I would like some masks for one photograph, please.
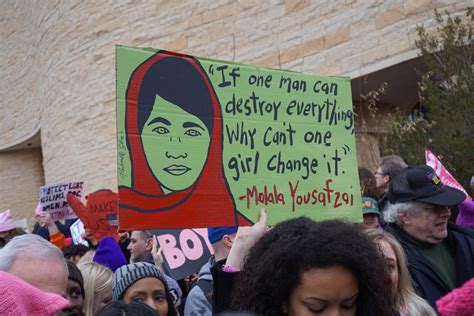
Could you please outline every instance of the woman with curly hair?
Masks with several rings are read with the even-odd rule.
[[[383,259],[373,243],[357,228],[350,224],[339,221],[329,221],[317,222],[305,217],[282,222],[261,237],[250,250],[248,255],[244,260],[242,270],[236,277],[232,295],[231,309],[265,315],[362,315],[366,316],[395,315],[393,298],[390,286],[390,281]],[[232,258],[230,254],[227,264],[223,266],[224,271]],[[239,232],[236,243],[239,244]],[[252,229],[262,223],[258,222]]]
[[[416,294],[411,283],[410,276],[407,267],[405,255],[402,247],[398,241],[391,234],[378,230],[372,229],[365,231],[375,243],[386,260],[386,265],[389,271],[392,287],[395,297],[396,308],[400,316],[409,316],[413,315],[426,316],[433,316],[437,315],[431,306],[422,298]]]

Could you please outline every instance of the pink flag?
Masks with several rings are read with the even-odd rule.
[[[425,150],[426,164],[434,169],[444,185],[455,188],[463,192],[467,196],[466,201],[472,201],[472,199],[467,193],[464,189],[457,181],[442,164],[436,156],[429,150]]]

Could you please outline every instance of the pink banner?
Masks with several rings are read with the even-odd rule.
[[[464,189],[450,173],[442,164],[436,156],[429,150],[425,150],[426,164],[434,169],[444,185],[455,188],[463,192],[467,196],[466,201],[472,201],[472,199],[467,193]]]

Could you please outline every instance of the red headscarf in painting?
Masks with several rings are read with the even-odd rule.
[[[126,121],[127,145],[130,155],[132,176],[131,188],[119,186],[119,211],[120,229],[132,230],[137,229],[233,226],[237,224],[248,224],[249,222],[239,217],[225,178],[222,160],[223,145],[222,138],[222,117],[219,101],[207,75],[197,60],[190,56],[160,51],[137,67],[130,79],[126,94]],[[144,125],[153,108],[154,100],[157,94],[164,99],[181,107],[185,106],[184,110],[193,112],[207,125],[210,135],[210,143],[206,161],[199,177],[189,188],[171,193],[165,195],[147,160],[140,135]],[[205,99],[205,103],[195,99]],[[209,107],[204,109],[199,107]]]

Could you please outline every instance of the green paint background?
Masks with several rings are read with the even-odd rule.
[[[259,211],[264,204],[255,205],[253,199],[248,210],[245,200],[239,201],[238,197],[245,194],[247,188],[256,185],[260,192],[266,184],[269,192],[273,192],[273,184],[277,185],[278,191],[284,193],[286,205],[267,205],[268,223],[273,224],[289,218],[307,216],[317,220],[344,218],[351,221],[360,222],[362,218],[360,191],[354,134],[344,128],[345,122],[330,127],[325,119],[320,123],[310,116],[287,115],[285,109],[290,100],[321,103],[328,97],[337,100],[337,106],[344,110],[352,110],[350,79],[341,77],[319,77],[295,72],[254,67],[246,65],[203,58],[197,58],[207,73],[219,98],[224,121],[223,128],[223,164],[228,183],[238,210],[253,221],[257,220]],[[144,61],[159,50],[116,46],[116,83],[118,154],[118,184],[129,187],[131,182],[131,166],[125,139],[125,95],[129,79],[133,71]],[[291,199],[288,181],[295,183],[300,180],[298,192],[306,192],[316,188],[319,192],[324,188],[327,177],[333,179],[332,190],[354,194],[354,206],[343,206],[335,209],[330,205],[322,208],[321,204],[297,206],[295,212],[291,212]],[[273,114],[248,116],[242,114],[232,115],[225,112],[226,103],[232,99],[232,93],[247,98],[253,90],[260,98],[269,101],[282,101],[277,122],[273,120]],[[298,159],[304,156],[317,158],[319,163],[317,175],[312,175],[306,180],[302,180],[298,172],[278,174],[266,170],[266,162],[270,156],[281,151],[283,160]],[[254,156],[257,149],[261,152],[257,176],[252,173],[242,174],[238,183],[231,178],[234,174],[228,167],[228,161],[233,156]],[[263,135],[268,126],[281,131],[283,121],[290,123],[295,130],[294,145],[272,145],[268,147],[263,147]],[[237,143],[229,144],[225,126],[235,128],[235,123],[244,121],[245,128],[257,128],[255,150]],[[332,133],[331,146],[327,147],[323,144],[306,144],[302,139],[304,131],[311,130],[325,131],[329,129]],[[222,65],[229,65],[228,72],[234,67],[240,68],[237,86],[217,87],[221,80],[221,72],[215,69]],[[279,85],[281,76],[290,77],[294,80],[304,80],[308,83],[306,93],[300,92],[287,93],[280,90]],[[313,83],[318,80],[329,83],[338,83],[338,97],[313,92]],[[327,173],[325,154],[331,156],[336,148],[342,160],[339,164],[340,175],[336,177]],[[271,88],[249,86],[248,77],[253,74],[266,76],[272,74]],[[349,152],[344,156],[342,148],[345,143],[349,148]],[[212,63],[214,70],[213,74],[209,73],[209,68]]]

